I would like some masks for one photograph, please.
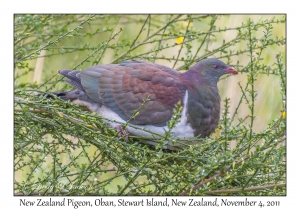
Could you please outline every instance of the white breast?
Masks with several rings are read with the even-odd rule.
[[[171,130],[172,138],[187,139],[194,137],[194,130],[191,126],[187,121],[187,110],[188,92],[186,91],[184,98],[184,102],[180,122]],[[108,124],[113,127],[117,127],[121,123],[127,123],[119,115],[114,112],[109,108],[103,105],[101,106],[97,104],[92,104],[84,101],[76,100],[72,102],[74,103],[86,106],[92,111],[97,112],[103,117],[108,119],[118,121],[116,122],[107,121]],[[128,124],[127,129],[130,133],[136,136],[143,136],[149,138],[155,138],[155,134],[162,135],[160,136],[165,136],[165,132],[169,130],[167,126],[160,127],[151,125],[134,125]]]

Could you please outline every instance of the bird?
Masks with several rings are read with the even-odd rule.
[[[140,60],[129,60],[123,61],[117,64],[102,64],[90,67],[83,70],[60,70],[57,72],[67,78],[65,81],[77,89],[64,92],[54,92],[52,93],[63,100],[69,100],[74,103],[87,107],[90,111],[99,113],[105,119],[107,119],[107,124],[119,131],[122,130],[122,123],[127,123],[126,130],[121,132],[127,135],[142,136],[148,138],[155,138],[155,134],[163,136],[168,129],[168,124],[172,117],[176,104],[180,103],[182,107],[179,120],[170,132],[172,138],[181,139],[187,139],[197,137],[204,138],[209,136],[215,129],[219,123],[220,115],[220,97],[217,83],[222,75],[227,74],[239,74],[236,69],[215,58],[207,58],[196,63],[183,73],[163,65]],[[138,114],[132,117],[136,112],[138,109]]]

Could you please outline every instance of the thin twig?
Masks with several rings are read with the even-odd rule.
[[[226,189],[210,191],[204,192],[204,194],[216,195],[217,194],[229,194],[245,192],[261,190],[269,189],[274,188],[279,188],[286,187],[286,184],[284,183],[280,184],[276,184],[260,186],[255,186],[242,189],[244,188],[242,188]]]
[[[156,35],[161,31],[163,30],[176,20],[182,16],[180,15],[177,16],[173,19],[171,20],[165,25],[149,36],[147,37],[142,41],[131,48],[127,51],[122,54],[113,60],[112,59],[111,63],[115,63],[116,62],[122,58],[135,49],[144,44],[145,44],[145,42]]]
[[[56,40],[48,42],[49,43],[44,46],[31,53],[16,61],[14,62],[17,63],[35,54],[40,51],[44,50],[49,46],[55,43],[57,43],[62,39],[72,33],[76,30],[82,27],[82,25],[83,25],[88,22],[95,16],[97,15],[92,15],[91,17],[84,21],[79,24],[78,26],[64,34],[56,39]]]
[[[187,194],[192,191],[194,191],[201,187],[205,184],[207,184],[207,183],[212,181],[214,179],[221,176],[225,173],[231,170],[232,168],[232,166],[225,168],[224,170],[203,181],[196,185],[192,188],[185,191],[179,194],[179,195],[183,196]],[[246,160],[250,158],[250,155],[249,155],[245,157],[236,162],[236,165],[240,164]]]

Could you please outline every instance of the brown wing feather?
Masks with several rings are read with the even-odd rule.
[[[167,71],[160,65],[145,62],[133,61],[127,61],[118,65],[116,64],[110,64],[95,66],[81,72],[81,78],[84,88],[89,90],[93,89],[91,85],[84,84],[85,76],[97,77],[98,93],[100,100],[104,105],[110,108],[118,114],[125,120],[128,120],[147,98],[149,96],[150,101],[145,104],[139,112],[139,115],[130,121],[130,123],[139,125],[150,124],[160,126],[166,125],[166,122],[170,120],[176,103],[182,101],[186,90],[186,86],[181,81],[176,71],[171,69]],[[171,75],[168,71],[172,72]],[[94,72],[100,72],[98,74]],[[91,91],[85,91],[88,93]]]

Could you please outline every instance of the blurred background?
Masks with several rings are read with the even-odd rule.
[[[28,90],[54,91],[71,89],[71,87],[64,82],[62,76],[56,73],[61,69],[74,69],[81,70],[93,65],[109,63],[116,63],[130,59],[146,60],[173,68],[180,71],[184,71],[201,59],[212,57],[217,58],[234,67],[239,71],[238,75],[224,76],[218,84],[222,101],[221,107],[224,112],[224,98],[229,98],[229,112],[227,116],[230,118],[234,115],[232,122],[233,127],[239,124],[250,125],[250,109],[246,99],[242,97],[243,93],[250,97],[249,87],[253,84],[256,96],[255,101],[253,131],[258,132],[265,130],[272,121],[280,117],[286,117],[285,104],[285,95],[282,91],[282,80],[277,64],[279,54],[284,64],[286,55],[286,28],[285,15],[153,15],[41,15],[19,14],[15,16],[14,46],[15,50],[14,59],[15,91]],[[31,170],[29,166],[25,166],[15,172],[15,182],[26,181]],[[124,182],[124,177],[116,177],[108,187],[109,191],[117,191],[117,184]],[[107,172],[90,178],[93,180],[102,180],[110,178],[114,172]],[[47,160],[42,164],[44,168],[51,167],[52,157],[46,156]],[[43,174],[42,169],[34,172],[36,179]],[[221,136],[222,126],[212,136]],[[91,153],[95,152],[96,148],[92,146],[87,152]],[[45,135],[45,140],[50,142],[52,137]],[[75,149],[74,154],[79,154],[81,150]],[[78,141],[78,139],[70,137],[74,142]],[[255,76],[251,78],[251,73],[255,72]],[[106,168],[110,169],[112,165],[107,165]],[[233,141],[230,146],[234,147]],[[252,83],[248,81],[254,79]]]

